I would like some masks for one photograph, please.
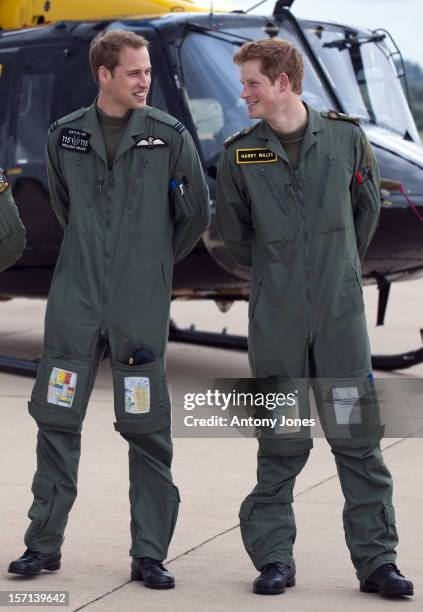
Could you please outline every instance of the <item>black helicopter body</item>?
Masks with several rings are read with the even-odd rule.
[[[229,135],[251,123],[239,97],[240,85],[231,58],[238,45],[247,40],[276,35],[291,40],[299,46],[305,59],[304,99],[314,108],[338,110],[352,115],[350,101],[357,90],[366,101],[374,92],[377,82],[366,82],[365,77],[385,78],[385,65],[377,74],[378,64],[366,66],[360,50],[385,43],[371,41],[372,33],[343,26],[296,19],[289,10],[281,9],[272,18],[237,13],[208,15],[180,13],[152,19],[89,22],[65,21],[52,25],[0,33],[0,165],[6,169],[27,233],[27,247],[23,257],[14,267],[0,275],[0,297],[47,297],[62,238],[62,231],[50,207],[44,160],[44,147],[49,123],[94,101],[97,92],[88,64],[88,50],[91,39],[104,28],[124,28],[138,32],[149,40],[154,73],[148,104],[161,108],[181,120],[194,137],[214,200],[217,159],[223,142]],[[363,263],[364,283],[377,283],[383,295],[379,319],[382,323],[390,282],[423,276],[423,150],[400,84],[393,71],[392,77],[398,84],[395,94],[401,97],[401,119],[379,116],[376,110],[358,106],[363,126],[374,148],[384,181],[380,224]],[[237,299],[248,299],[248,271],[237,267],[222,244],[213,223],[192,253],[175,267],[173,297],[212,299],[222,305]],[[354,82],[344,96],[337,84],[336,68],[331,71],[330,53],[344,54]],[[337,56],[332,66],[340,65]]]

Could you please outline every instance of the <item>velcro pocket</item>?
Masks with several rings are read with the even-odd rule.
[[[113,362],[113,368],[115,411],[116,420],[115,429],[121,433],[127,435],[153,433],[170,427],[171,416],[170,411],[170,402],[167,385],[164,362],[161,358],[151,362],[139,365],[130,365]]]
[[[36,380],[29,405],[29,412],[38,423],[59,430],[70,431],[79,431],[85,414],[89,387],[89,363],[86,361],[57,354],[51,351],[46,351],[41,360],[38,367]]]
[[[246,501],[244,501],[241,505],[239,512],[239,519],[242,521],[249,521],[250,518],[254,508],[254,502]]]
[[[55,485],[55,483],[44,478],[40,476],[36,473],[33,480],[31,490],[35,497],[43,501],[47,501],[49,499]]]
[[[395,512],[394,507],[390,504],[385,504],[384,507],[384,516],[386,525],[389,526],[395,525]]]
[[[4,214],[1,209],[1,204],[0,207],[0,240],[1,240],[8,236],[11,232],[10,228],[7,222],[7,220]]]
[[[173,180],[171,183],[171,192],[173,195],[175,206],[178,212],[182,212],[182,216],[187,219],[195,216],[197,210],[193,198],[191,191],[191,187],[188,183],[186,178],[183,176],[178,179]]]

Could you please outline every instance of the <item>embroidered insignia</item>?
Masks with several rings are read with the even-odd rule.
[[[53,404],[70,408],[71,409],[75,393],[77,381],[77,373],[60,369],[61,368],[53,367],[50,377],[48,387],[47,402]]]
[[[150,381],[148,377],[124,377],[124,392],[125,412],[132,414],[142,414],[150,412]]]
[[[137,142],[136,146],[138,147],[142,147],[153,148],[159,146],[165,146],[168,144],[159,138],[155,138],[151,136],[146,139],[143,139]]]
[[[250,149],[236,149],[236,164],[260,163],[264,163],[277,162],[278,160],[277,155],[273,152],[268,149],[264,148],[254,148]]]
[[[81,153],[88,153],[91,147],[90,146],[89,141],[91,137],[91,134],[74,128],[63,128],[60,134],[59,146],[64,150],[76,152]]]
[[[3,193],[9,186],[9,184],[6,176],[3,169],[0,166],[0,193]]]

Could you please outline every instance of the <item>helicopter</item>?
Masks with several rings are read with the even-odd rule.
[[[270,17],[238,11],[222,12],[189,0],[119,0],[106,0],[99,9],[81,0],[75,2],[7,1],[0,0],[0,65],[0,166],[5,167],[27,234],[27,249],[17,264],[0,276],[0,297],[47,297],[63,234],[50,205],[44,159],[46,136],[51,122],[79,108],[91,104],[98,92],[87,61],[90,42],[100,31],[115,28],[131,30],[147,38],[154,71],[148,103],[180,119],[194,138],[209,186],[213,209],[218,157],[227,137],[252,123],[239,96],[241,88],[236,67],[231,60],[236,49],[248,40],[277,36],[293,42],[301,51],[306,65],[302,99],[317,110],[334,110],[358,117],[374,149],[381,172],[381,220],[362,265],[364,284],[376,283],[379,290],[377,325],[383,325],[391,283],[423,276],[423,149],[409,106],[402,57],[391,36],[384,30],[371,31],[341,24],[297,19],[290,10],[293,0],[278,0]],[[193,252],[174,268],[172,299],[213,299],[223,312],[237,300],[248,300],[250,271],[236,264],[221,241],[212,214],[212,222]],[[171,322],[169,339],[245,349],[246,337],[180,329]],[[400,369],[423,362],[423,348],[401,354],[372,356],[375,369]],[[10,358],[0,358],[0,366],[11,367]]]

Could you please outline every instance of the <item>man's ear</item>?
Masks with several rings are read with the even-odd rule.
[[[98,77],[99,83],[106,83],[110,80],[111,76],[111,75],[110,71],[103,65],[99,67],[98,72]]]
[[[282,73],[279,75],[279,79],[280,91],[283,92],[288,90],[290,83],[288,75],[286,73]]]

